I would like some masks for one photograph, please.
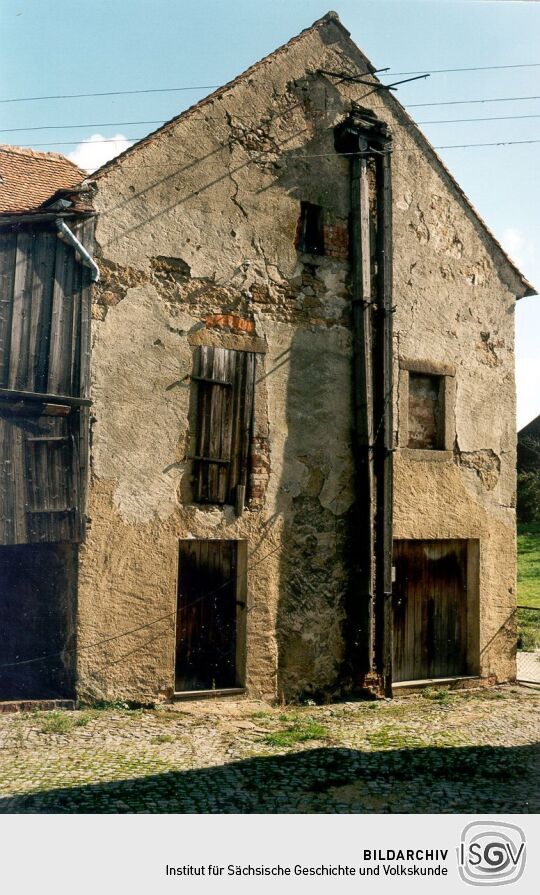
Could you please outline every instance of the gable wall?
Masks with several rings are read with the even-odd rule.
[[[95,204],[100,216],[96,236],[104,280],[94,305],[92,478],[89,514],[93,521],[82,556],[80,601],[80,645],[138,628],[104,647],[79,653],[80,695],[144,700],[171,693],[178,538],[239,538],[248,540],[248,684],[252,693],[268,697],[337,691],[348,673],[344,620],[348,605],[348,515],[353,499],[351,452],[349,270],[342,244],[349,210],[348,162],[334,154],[332,128],[347,98],[361,96],[363,90],[305,74],[318,68],[339,69],[362,60],[335,24],[311,31],[220,97],[201,106],[98,178]],[[420,358],[456,367],[455,452],[437,461],[396,453],[395,520],[397,537],[480,538],[482,645],[493,642],[483,655],[482,673],[509,677],[513,668],[502,642],[512,634],[508,625],[492,639],[509,614],[514,583],[513,532],[514,451],[513,294],[519,288],[497,264],[482,232],[385,99],[375,93],[364,101],[392,126],[397,136],[394,159],[395,393],[396,440],[400,440],[399,358]],[[259,360],[255,435],[270,461],[260,463],[260,492],[252,509],[237,519],[231,510],[182,505],[189,468],[189,379],[194,345],[208,340],[234,347],[230,339],[241,338],[239,320],[250,321],[250,337],[266,350]],[[323,205],[335,244],[334,257],[299,256],[294,244],[301,199]]]

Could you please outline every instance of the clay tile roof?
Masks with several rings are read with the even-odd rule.
[[[75,186],[83,181],[86,176],[76,165],[60,154],[40,152],[30,149],[4,145],[0,147],[0,213],[29,211],[39,207],[58,190]]]

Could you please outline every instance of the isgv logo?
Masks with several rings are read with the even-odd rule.
[[[460,844],[457,850],[459,872],[462,880],[470,885],[485,886],[503,885],[513,883],[521,877],[524,871],[526,856],[526,842],[524,832],[516,825],[499,822],[489,822],[476,821],[466,826],[462,832]]]

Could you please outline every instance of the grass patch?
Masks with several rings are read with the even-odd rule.
[[[540,608],[540,523],[532,523],[530,524],[519,524],[517,541],[518,549],[518,604]]]
[[[424,698],[440,704],[450,704],[453,699],[449,690],[444,688],[429,687],[422,691],[422,697]]]
[[[250,719],[255,720],[267,719],[272,717],[272,713],[268,711],[260,710],[250,714]]]
[[[70,732],[75,726],[75,721],[72,715],[67,712],[56,710],[45,714],[41,720],[40,729],[42,733],[51,734],[65,734]]]
[[[426,745],[421,738],[414,734],[409,734],[393,727],[383,727],[376,731],[368,732],[367,736],[367,740],[371,748],[376,750],[383,749],[403,749],[418,748]]]
[[[152,737],[150,742],[153,744],[162,744],[171,743],[175,741],[175,737],[171,735],[165,734],[160,734]]]
[[[291,747],[297,744],[313,740],[322,740],[327,738],[328,732],[324,726],[317,722],[311,719],[295,720],[286,728],[272,732],[263,737],[262,741],[268,745],[279,747]]]
[[[67,734],[77,727],[84,727],[95,718],[95,713],[88,711],[75,713],[63,710],[55,710],[44,714],[40,720],[40,732],[48,734]]]

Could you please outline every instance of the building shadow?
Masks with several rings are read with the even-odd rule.
[[[315,748],[293,754],[258,757],[215,767],[169,772],[115,782],[59,788],[26,795],[0,798],[0,813],[223,813],[227,814],[324,813],[536,813],[540,808],[538,785],[539,745],[524,745],[513,747],[493,747],[425,748],[367,752],[344,748]]]

